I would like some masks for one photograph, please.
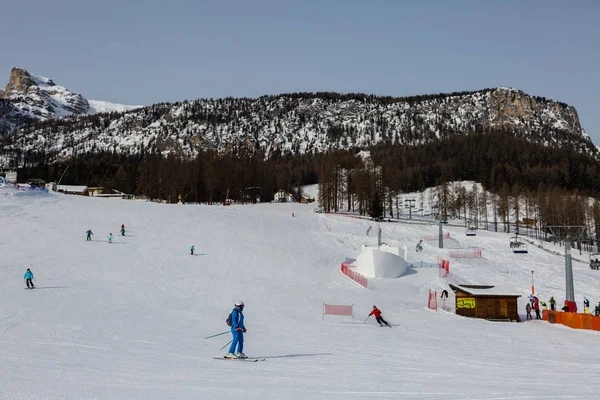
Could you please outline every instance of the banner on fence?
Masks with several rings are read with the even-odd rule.
[[[333,315],[348,316],[352,316],[354,322],[353,305],[335,305],[323,303],[323,312],[322,317],[324,321],[324,315]]]

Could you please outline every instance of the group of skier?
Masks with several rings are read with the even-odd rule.
[[[90,230],[89,229],[86,233],[86,241],[91,241],[92,239],[90,238],[94,235],[92,231]],[[113,242],[114,238],[113,234],[111,232],[107,238],[109,244],[111,244]],[[122,236],[125,236],[125,227],[122,223],[120,231]]]
[[[235,303],[232,311],[227,319],[227,324],[230,325],[230,329],[232,336],[232,341],[228,353],[225,354],[224,359],[247,359],[248,357],[243,353],[244,343],[244,335],[247,331],[244,321],[244,316],[243,312],[244,308],[244,301],[240,301]],[[382,317],[382,311],[375,305],[373,305],[373,309],[368,315],[367,320],[372,314],[381,327],[385,326],[390,327],[393,326]]]
[[[547,310],[547,306],[544,301],[540,301],[538,297],[533,294],[529,296],[529,301],[526,305],[527,320],[534,318],[531,315],[531,311],[534,310],[536,314],[536,319],[541,319],[540,312],[540,304],[543,310]],[[590,312],[590,303],[586,296],[584,298],[583,304],[584,308],[584,313],[589,314]],[[556,300],[552,296],[549,301],[551,311],[556,311]],[[564,305],[560,310],[566,312],[570,311],[570,309],[566,301]],[[595,308],[594,314],[597,316],[600,316],[600,303]]]

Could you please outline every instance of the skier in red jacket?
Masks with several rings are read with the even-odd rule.
[[[536,315],[536,319],[541,319],[540,313],[540,309],[539,300],[536,296],[534,299],[534,307],[533,307],[535,311]]]
[[[382,328],[383,324],[384,324],[389,327],[391,327],[387,321],[385,321],[381,315],[382,314],[381,310],[379,310],[374,304],[373,309],[369,315],[374,315],[377,321],[380,325]]]

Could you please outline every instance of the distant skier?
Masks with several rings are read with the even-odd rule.
[[[585,298],[584,296],[584,310],[585,314],[589,314],[589,301],[586,296]]]
[[[557,310],[556,309],[556,302],[554,298],[552,296],[551,299],[549,301],[550,305],[550,309],[553,311]]]
[[[93,232],[90,230],[89,229],[86,233],[87,236],[86,241],[91,241],[91,236],[93,236]]]
[[[24,278],[26,282],[27,288],[29,288],[33,289],[34,287],[33,281],[34,277],[34,276],[30,269],[28,267],[27,270],[24,275]]]
[[[534,307],[534,301],[535,297],[531,294],[530,296],[529,294],[529,301],[533,310]]]
[[[195,247],[195,245],[192,245],[190,249],[191,255],[194,255]]]
[[[540,312],[540,307],[539,300],[536,296],[534,299],[534,307],[533,307],[535,311],[536,315],[536,319],[541,319]]]
[[[422,246],[423,240],[421,240],[417,243],[416,248],[416,252],[420,252],[423,251],[423,247]]]
[[[244,303],[241,301],[235,303],[235,307],[232,311],[231,316],[231,330],[233,338],[229,351],[224,357],[227,358],[248,358],[243,352],[244,338],[244,334],[246,330],[244,323],[244,314],[243,316]],[[236,353],[236,346],[238,351]]]
[[[526,306],[526,319],[528,320],[533,319],[531,313],[531,308],[532,310],[530,303],[527,303]]]
[[[122,236],[125,236],[125,227],[123,223],[121,226],[121,232]]]
[[[381,317],[382,312],[374,305],[373,306],[373,310],[369,313],[369,317],[370,315],[374,315],[376,319],[376,320],[380,325],[381,328],[383,325],[384,324],[389,327],[390,327],[389,323],[383,319],[382,315]]]
[[[111,244],[112,244],[113,240],[113,236],[111,232],[108,238],[108,243]]]

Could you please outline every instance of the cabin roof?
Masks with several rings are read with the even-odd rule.
[[[503,297],[521,297],[521,294],[517,293],[515,289],[507,286],[497,285],[456,285],[450,284],[451,289],[455,291],[458,290],[474,296],[483,297],[487,296],[494,297],[502,296]]]

